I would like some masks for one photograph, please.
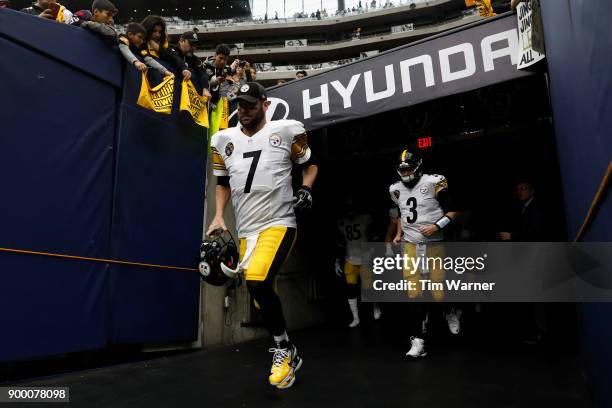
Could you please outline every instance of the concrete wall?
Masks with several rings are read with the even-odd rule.
[[[268,336],[268,332],[265,328],[241,327],[242,323],[250,321],[250,299],[245,283],[231,293],[230,308],[224,310],[224,298],[227,291],[226,287],[216,287],[202,283],[201,310],[201,323],[202,327],[201,344],[207,346],[239,343]],[[312,284],[311,275],[306,267],[308,263],[301,245],[296,244],[293,252],[283,267],[277,279],[277,289],[283,305],[286,320],[289,330],[311,326],[322,320],[322,315],[315,305],[308,301],[312,292]],[[207,177],[208,183],[206,201],[206,226],[212,219],[215,212],[215,191],[216,179],[210,169]],[[236,237],[234,212],[230,202],[225,213],[225,221],[232,234]]]

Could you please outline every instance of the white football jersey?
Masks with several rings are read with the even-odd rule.
[[[365,262],[362,256],[363,250],[363,245],[367,240],[367,232],[371,222],[371,216],[366,214],[356,215],[354,218],[344,218],[338,221],[337,226],[344,237],[347,245],[346,252],[346,256],[345,260],[354,265],[361,265]]]
[[[413,243],[439,241],[443,240],[443,232],[439,231],[429,237],[424,236],[418,229],[425,225],[433,224],[442,217],[444,213],[436,197],[438,192],[448,187],[445,177],[441,175],[433,175],[423,174],[416,184],[411,188],[407,187],[403,182],[399,181],[390,186],[389,191],[392,199],[397,205],[400,211],[402,234],[403,241]]]
[[[291,174],[293,163],[302,164],[310,158],[311,152],[307,144],[306,132],[302,123],[294,120],[269,121],[259,132],[249,137],[242,132],[240,125],[220,131],[213,136],[211,144],[214,176],[229,176],[232,202],[236,215],[236,220],[239,237],[247,237],[258,233],[272,226],[297,227],[293,207],[293,195]]]

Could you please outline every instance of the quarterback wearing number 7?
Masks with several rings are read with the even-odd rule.
[[[274,352],[269,384],[278,388],[289,388],[295,381],[295,374],[302,364],[296,348],[288,339],[281,302],[273,287],[274,279],[291,250],[296,238],[297,225],[294,210],[308,210],[312,205],[311,189],[318,171],[313,155],[307,143],[306,133],[302,123],[294,120],[267,121],[266,112],[270,104],[263,87],[257,83],[250,82],[241,86],[237,96],[239,125],[216,133],[211,142],[214,175],[217,176],[216,195],[216,215],[207,230],[209,236],[220,230],[227,230],[223,215],[230,197],[236,214],[236,221],[240,244],[239,265],[232,271],[223,270],[226,275],[243,272],[251,295],[260,307],[265,322],[276,343],[269,351]],[[293,194],[291,173],[294,163],[302,169],[302,186]]]

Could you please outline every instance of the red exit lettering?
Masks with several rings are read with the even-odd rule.
[[[425,138],[420,138],[417,140],[418,146],[419,149],[423,149],[432,147],[432,138],[430,137],[423,137]]]

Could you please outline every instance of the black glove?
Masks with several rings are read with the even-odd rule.
[[[296,194],[293,198],[294,208],[303,211],[307,211],[311,209],[312,205],[312,199],[311,188],[307,186],[303,185],[298,189]]]

